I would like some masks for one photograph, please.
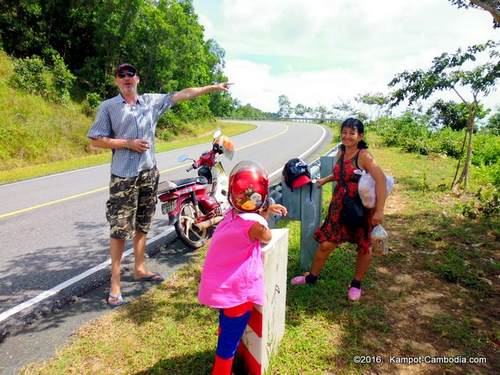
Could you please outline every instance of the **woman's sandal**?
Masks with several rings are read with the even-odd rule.
[[[351,287],[348,290],[348,299],[353,302],[358,301],[360,298],[362,293],[362,289],[361,288]]]
[[[109,295],[106,301],[107,301],[108,306],[112,307],[113,308],[121,306],[127,303],[123,298],[121,294],[115,294],[109,293]]]
[[[298,276],[292,278],[291,281],[291,285],[302,285],[307,283],[306,278],[306,277],[309,273],[310,272],[306,272],[302,275]]]

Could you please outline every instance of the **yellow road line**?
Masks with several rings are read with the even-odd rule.
[[[10,212],[0,215],[0,219],[6,218],[15,215],[52,205],[63,202],[78,198],[109,189],[109,186],[99,188],[95,189],[85,192],[74,195],[60,199],[44,203],[30,207]],[[188,166],[190,164],[185,164],[160,171],[160,173],[163,173],[175,170],[184,167]]]
[[[30,207],[10,212],[4,214],[0,214],[0,219],[2,219],[19,214],[60,203],[85,196],[105,190],[110,187],[107,186],[74,195],[64,198],[44,203]],[[269,140],[279,136],[287,132],[289,127],[287,125],[285,130],[272,136],[263,139],[245,146],[236,149],[237,152],[244,149]],[[172,168],[161,170],[160,173],[164,173],[169,172],[189,166],[191,164],[184,164]]]
[[[243,146],[235,150],[238,151],[239,151],[255,145],[269,140],[277,137],[281,135],[286,133],[289,130],[287,125],[285,125],[285,129],[281,132],[274,135],[266,138],[262,140]]]

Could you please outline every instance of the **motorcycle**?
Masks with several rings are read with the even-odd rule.
[[[190,248],[197,249],[204,245],[209,237],[212,229],[222,220],[229,206],[227,198],[228,186],[228,177],[221,162],[217,159],[219,155],[223,154],[231,160],[235,149],[232,141],[218,130],[214,134],[211,150],[205,152],[196,160],[184,155],[178,157],[178,162],[192,161],[192,165],[185,172],[197,169],[197,177],[160,182],[158,189],[158,197],[161,202],[161,209],[163,214],[169,216],[169,225],[174,225],[179,239]]]

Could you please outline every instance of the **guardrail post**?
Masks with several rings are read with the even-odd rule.
[[[292,191],[284,184],[278,184],[271,188],[271,196],[276,202],[284,205],[288,210],[288,214],[285,218],[273,217],[269,219],[270,227],[274,227],[278,220],[301,220],[300,263],[303,270],[309,271],[318,244],[312,237],[314,232],[319,226],[321,222],[322,206],[322,189],[318,189],[315,185],[311,186],[309,184]],[[312,178],[323,177],[331,175],[336,158],[337,146],[326,155],[322,157],[311,164],[310,169]]]
[[[315,185],[308,184],[300,188],[292,191],[286,186],[282,186],[282,203],[288,210],[287,220],[300,220],[301,224],[300,251],[300,262],[303,269],[309,269],[318,243],[312,237],[315,229],[319,226],[321,215],[322,190],[317,188]]]
[[[321,217],[322,197],[322,189],[320,189],[315,185],[308,185],[303,186],[300,190],[301,196],[300,202],[301,206],[301,213],[300,218],[301,222],[300,261],[301,267],[305,270],[310,270],[311,264],[315,254],[318,244],[313,237],[313,234],[320,224]]]
[[[321,178],[328,176],[332,174],[334,165],[336,161],[336,156],[321,156],[320,159],[320,174]]]

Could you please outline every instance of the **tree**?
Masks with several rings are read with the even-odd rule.
[[[242,105],[239,100],[235,100],[234,103],[235,106],[231,115],[235,117],[249,119],[264,119],[270,117],[266,113],[250,105],[251,104]]]
[[[279,110],[278,111],[278,116],[281,118],[286,118],[290,116],[291,110],[291,103],[289,99],[286,95],[280,95],[278,99]]]
[[[405,71],[396,75],[388,86],[396,88],[392,95],[392,106],[397,105],[407,99],[410,105],[420,99],[426,99],[436,91],[453,91],[467,108],[468,113],[466,131],[462,147],[462,156],[466,144],[467,150],[462,171],[457,181],[457,176],[460,169],[461,159],[460,157],[452,184],[452,188],[461,187],[466,191],[472,152],[472,141],[476,118],[480,112],[480,102],[481,96],[487,96],[494,87],[496,79],[500,78],[500,65],[499,58],[500,54],[497,49],[498,43],[490,41],[484,44],[471,46],[464,51],[459,49],[453,54],[444,53],[433,59],[432,65],[428,71],[418,70],[411,72]],[[480,54],[485,54],[489,55],[489,61],[466,70],[462,65],[475,61]],[[467,100],[461,91],[469,91],[472,98]]]
[[[496,28],[500,27],[500,1],[496,0],[448,0],[459,8],[470,8],[468,7],[476,8],[480,8],[488,12],[492,15],[493,19],[493,27]]]
[[[345,119],[349,117],[355,117],[364,123],[368,119],[367,115],[353,106],[350,101],[340,101],[340,103],[332,105],[332,109],[329,113],[332,115],[335,120],[341,122]]]
[[[378,119],[383,114],[381,113],[387,112],[389,108],[390,98],[386,96],[381,93],[377,92],[378,93],[368,93],[360,95],[356,97],[356,101],[363,104],[367,105],[371,107],[375,107],[376,114],[374,117],[371,113],[368,120],[372,121]]]
[[[315,117],[315,118],[320,120],[320,122],[322,122],[326,119],[328,114],[330,113],[324,105],[319,105],[314,109]]]
[[[469,108],[465,103],[457,103],[453,101],[446,101],[439,99],[428,109],[427,113],[431,118],[430,122],[432,126],[437,128],[448,127],[454,130],[461,130],[467,128],[467,120],[469,116],[468,112]],[[476,119],[482,119],[488,114],[489,110],[484,109],[481,104],[476,115]]]
[[[307,107],[300,103],[296,105],[294,109],[294,113],[298,116],[303,117],[307,110]]]
[[[227,78],[224,74],[225,60],[224,62],[225,50],[213,39],[206,40],[206,51],[208,58],[207,60],[214,82],[226,82]],[[210,99],[209,108],[214,115],[220,117],[230,116],[233,109],[233,99],[228,92],[222,92],[210,95]]]
[[[332,108],[331,112],[335,118],[342,121],[345,118],[355,116],[356,110],[349,101],[341,101],[332,105]]]
[[[500,108],[498,111],[489,117],[488,122],[485,127],[485,130],[492,132],[495,136],[500,136]]]
[[[141,79],[140,90],[144,92],[161,92],[176,91],[186,87],[206,85],[214,81],[226,81],[223,71],[225,52],[214,40],[204,41],[203,28],[199,23],[191,0],[0,0],[0,43],[7,53],[20,57],[40,56],[47,65],[53,65],[53,56],[60,55],[76,77],[80,88],[77,92],[89,91],[103,98],[117,94],[113,83],[113,68],[120,62],[127,61],[139,67]],[[173,120],[187,121],[200,118],[226,114],[231,105],[231,98],[227,95],[202,96],[195,100],[181,103],[166,114],[171,124]]]

